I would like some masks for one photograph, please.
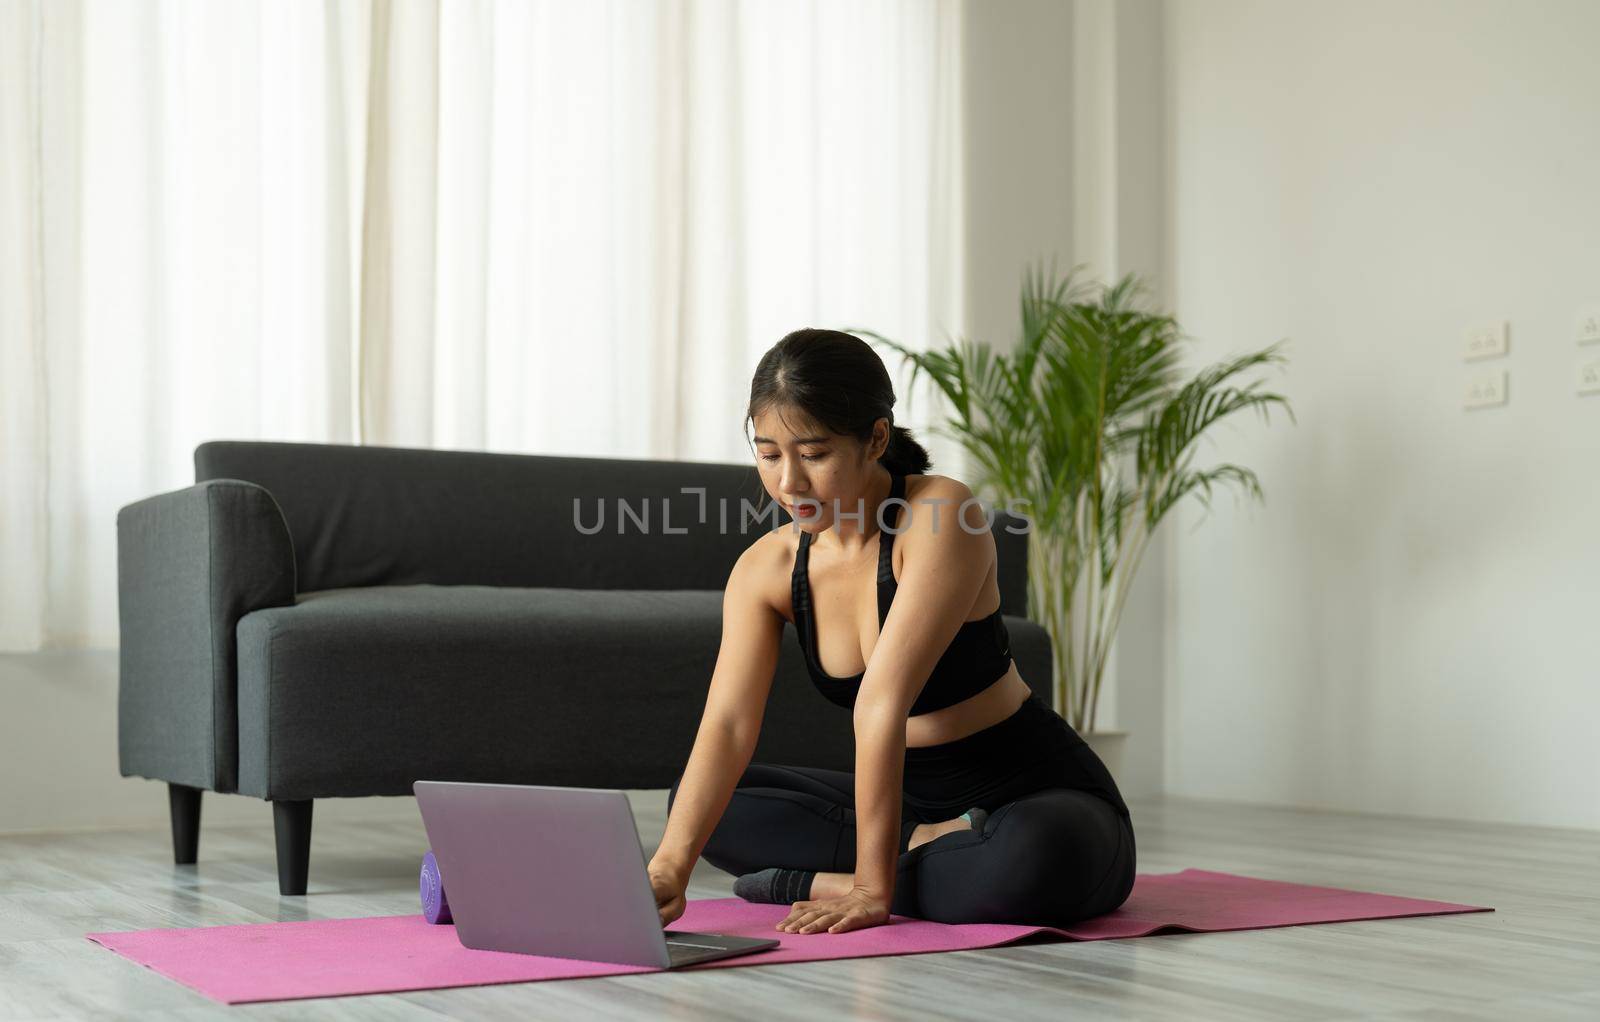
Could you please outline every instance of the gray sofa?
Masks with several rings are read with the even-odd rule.
[[[168,782],[175,861],[196,862],[202,790],[251,796],[273,803],[280,892],[306,892],[313,802],[320,798],[409,796],[416,779],[664,789],[680,775],[690,751],[719,647],[721,590],[737,557],[761,532],[789,524],[770,503],[752,466],[268,442],[208,442],[195,450],[196,484],[122,507],[117,516],[120,630],[119,759],[121,774]],[[853,769],[850,716],[811,688],[792,628],[788,627],[756,757],[761,760]],[[1020,521],[1000,516],[994,525],[1004,609],[1022,675],[1047,699],[1051,679],[1048,635],[1025,618],[1026,536],[1007,529]]]

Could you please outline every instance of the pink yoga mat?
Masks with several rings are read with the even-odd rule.
[[[664,971],[657,968],[465,949],[450,926],[430,925],[417,913],[401,916],[320,920],[86,934],[88,939],[218,1001],[230,1004]],[[1486,911],[1490,908],[1280,882],[1189,868],[1174,874],[1139,874],[1132,895],[1117,911],[1063,928],[993,923],[949,925],[892,915],[890,923],[846,933],[781,934],[773,929],[789,912],[789,905],[752,904],[737,898],[694,900],[671,928],[782,939],[780,948],[688,967],[693,970],[994,947],[1044,933],[1081,941],[1137,937],[1165,930],[1207,932],[1396,917]]]

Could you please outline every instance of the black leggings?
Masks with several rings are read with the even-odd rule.
[[[1113,911],[1131,894],[1135,875],[1135,840],[1127,808],[1104,764],[1060,716],[1035,695],[1004,721],[954,742],[906,750],[898,864],[891,911],[898,915],[950,923],[1007,922],[1031,925],[1061,925]],[[823,872],[854,872],[856,852],[854,774],[844,771],[754,762],[745,770],[701,857],[730,874],[739,875],[774,866]],[[906,851],[914,826],[951,819],[976,805],[990,812],[982,832],[958,830]],[[675,782],[668,794],[669,813],[679,785]]]

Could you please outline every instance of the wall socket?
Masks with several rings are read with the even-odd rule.
[[[1463,356],[1466,361],[1503,356],[1509,351],[1509,325],[1507,321],[1502,320],[1469,328],[1465,332]]]
[[[1508,373],[1505,369],[1489,372],[1479,372],[1469,378],[1464,392],[1463,407],[1469,409],[1497,406],[1506,404],[1508,399]]]
[[[1577,390],[1580,395],[1589,394],[1600,394],[1600,359],[1578,365]]]

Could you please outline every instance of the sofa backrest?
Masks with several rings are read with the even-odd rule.
[[[283,512],[294,545],[299,591],[419,583],[598,589],[722,589],[737,557],[764,532],[789,523],[789,517],[773,507],[753,465],[475,452],[370,446],[256,441],[211,441],[195,449],[196,482],[227,478],[257,483],[273,495]],[[1026,614],[1026,536],[1012,531],[1022,520],[998,514],[992,530],[998,549],[1003,611]]]

